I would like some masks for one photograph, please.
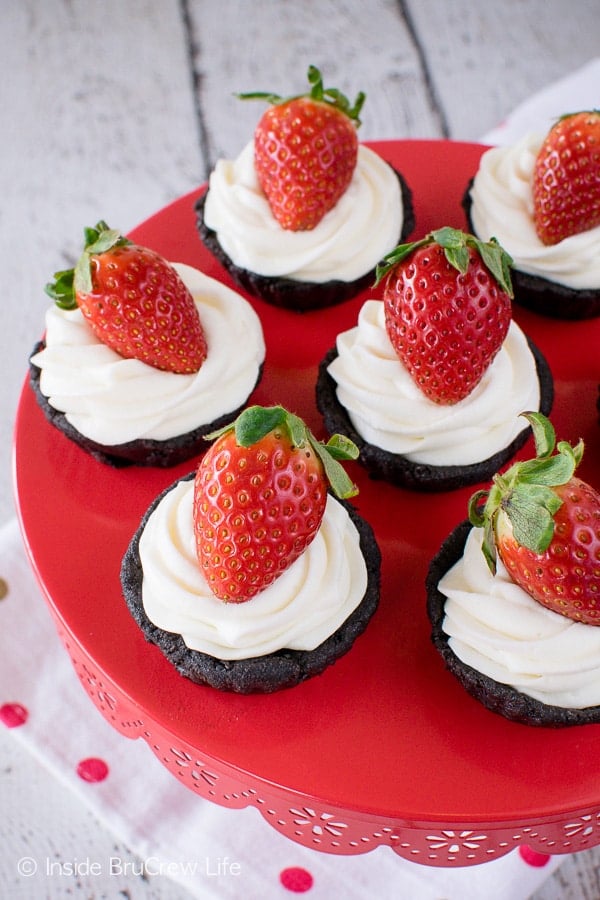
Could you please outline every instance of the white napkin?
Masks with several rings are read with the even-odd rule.
[[[279,898],[303,892],[313,900],[338,896],[353,900],[375,896],[383,900],[417,896],[421,900],[524,900],[560,865],[561,857],[525,860],[519,851],[481,866],[458,869],[427,868],[405,861],[385,847],[356,857],[338,857],[314,852],[290,841],[273,830],[254,809],[232,811],[202,800],[172,778],[141,740],[131,742],[114,731],[97,712],[82,689],[56,633],[25,556],[17,524],[15,520],[0,530],[0,599],[3,581],[8,590],[0,602],[0,706],[10,725],[19,721],[19,713],[26,710],[26,720],[9,733],[46,766],[49,772],[78,795],[126,845],[148,863],[148,881],[160,870],[204,900],[246,897]],[[483,143],[508,144],[529,130],[546,131],[553,120],[563,112],[599,106],[600,62],[598,58],[524,102],[501,126],[481,138]],[[99,761],[96,772],[107,766],[106,778],[95,783],[83,780],[77,773],[78,764],[91,758]],[[36,883],[42,892],[48,890],[48,883]],[[100,866],[108,866],[107,860],[92,860]],[[35,877],[27,882],[35,894]]]
[[[150,884],[155,873],[167,874],[201,900],[237,900],[241,897],[272,899],[303,892],[312,900],[326,900],[338,896],[350,900],[416,898],[428,900],[525,900],[560,864],[560,857],[542,857],[529,862],[517,851],[484,865],[462,869],[433,869],[403,860],[385,846],[360,856],[334,856],[303,848],[272,829],[254,808],[232,811],[204,800],[182,785],[157,761],[143,740],[130,740],[117,733],[96,710],[82,688],[58,636],[27,559],[16,520],[0,530],[0,597],[0,690],[0,718],[12,726],[10,734],[41,761],[51,774],[70,789],[111,829],[115,836],[147,863]],[[47,862],[32,849],[26,865],[39,868],[36,876],[26,875],[31,896],[42,896],[48,888]],[[81,857],[106,874],[113,862],[97,858],[82,848]],[[78,769],[105,775],[100,781],[87,781],[78,774]],[[5,864],[18,866],[18,860],[4,860]]]

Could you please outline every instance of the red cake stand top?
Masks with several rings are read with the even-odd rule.
[[[63,640],[86,690],[106,718],[125,735],[144,738],[158,758],[192,789],[216,802],[237,807],[255,803],[269,823],[293,839],[333,853],[359,853],[385,842],[401,855],[432,865],[464,865],[501,855],[523,841],[548,852],[567,852],[600,842],[600,728],[541,729],[512,723],[478,705],[446,671],[430,642],[423,585],[429,562],[447,533],[465,517],[470,488],[430,497],[369,480],[357,464],[351,470],[360,487],[357,509],[373,526],[383,554],[381,608],[351,651],[322,675],[294,688],[265,696],[233,696],[188,682],[143,638],[122,600],[119,578],[120,560],[147,506],[164,487],[194,468],[194,461],[172,469],[112,469],[93,460],[47,423],[26,383],[21,396],[15,431],[14,464],[17,505],[28,553]],[[339,331],[352,327],[368,291],[350,302],[322,311],[298,315],[249,298],[263,323],[267,347],[265,373],[252,402],[284,404],[305,418],[319,435],[324,431],[313,399],[317,365]],[[548,359],[555,378],[556,398],[552,418],[560,438],[587,441],[581,476],[600,486],[600,431],[596,416],[600,321],[558,322],[515,308],[514,317]],[[484,149],[478,145],[438,141],[374,142],[373,148],[404,174],[413,191],[417,225],[414,238],[443,225],[466,227],[460,199]],[[193,207],[200,190],[183,197],[139,226],[130,236],[172,259],[193,265],[233,286],[228,276],[202,246],[196,234]]]

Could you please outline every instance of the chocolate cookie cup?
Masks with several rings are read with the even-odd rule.
[[[298,281],[287,277],[267,277],[237,266],[221,247],[216,232],[208,228],[204,221],[204,209],[207,191],[197,201],[195,205],[197,229],[201,240],[206,247],[228,272],[237,284],[249,293],[260,298],[271,305],[300,312],[316,310],[336,305],[352,298],[373,283],[376,269],[371,269],[358,279],[351,281],[332,280],[323,283]],[[399,240],[403,241],[411,234],[415,227],[415,217],[411,190],[403,176],[396,171],[400,185],[403,208],[403,222]]]
[[[237,660],[223,660],[199,651],[189,649],[180,635],[168,632],[154,625],[147,617],[142,602],[143,572],[139,555],[139,540],[148,519],[163,497],[180,482],[176,481],[156,498],[145,514],[123,558],[121,569],[121,584],[125,601],[132,616],[149,642],[155,644],[181,675],[196,683],[210,686],[219,690],[245,694],[254,693],[269,693],[294,686],[321,673],[349,651],[357,638],[367,627],[379,604],[381,555],[371,527],[347,501],[335,500],[344,506],[359,533],[360,546],[367,568],[367,587],[362,600],[358,606],[335,632],[312,651],[282,649],[266,655]],[[179,480],[192,480],[195,474],[191,474]]]
[[[512,721],[533,726],[560,727],[591,724],[600,722],[600,705],[583,709],[565,708],[546,704],[527,695],[506,684],[499,683],[462,662],[450,648],[448,638],[443,629],[446,597],[438,590],[438,584],[447,571],[461,558],[468,535],[472,527],[466,519],[451,532],[430,564],[426,580],[427,612],[431,625],[431,641],[443,659],[447,669],[456,677],[466,691],[488,709]]]
[[[507,447],[483,461],[467,465],[450,465],[438,466],[410,461],[405,457],[392,453],[365,441],[353,426],[347,411],[338,401],[335,381],[328,372],[328,367],[338,354],[335,347],[329,350],[319,365],[316,389],[316,402],[328,433],[341,433],[350,438],[360,449],[359,461],[373,479],[384,480],[396,486],[426,492],[450,491],[488,479],[512,457],[525,443],[530,433],[530,427],[526,426]],[[554,396],[553,378],[547,361],[535,345],[528,338],[528,343],[535,360],[541,395],[540,410],[547,415],[552,407]]]
[[[552,318],[576,321],[600,316],[600,289],[574,289],[542,277],[523,272],[513,267],[510,272],[514,291],[514,302],[534,312]],[[471,213],[472,209],[471,189],[475,179],[471,179],[462,198],[462,206],[465,213],[469,230],[475,234]]]
[[[29,360],[29,382],[37,401],[49,423],[98,461],[114,468],[134,466],[167,468],[172,467],[203,453],[207,446],[205,436],[234,420],[248,402],[246,401],[239,407],[211,422],[186,433],[166,440],[138,439],[116,445],[105,445],[88,438],[70,424],[64,413],[51,406],[47,398],[41,391],[40,382],[41,369]],[[45,341],[40,341],[34,346],[31,357],[45,348]],[[255,388],[261,380],[264,365],[261,365]]]

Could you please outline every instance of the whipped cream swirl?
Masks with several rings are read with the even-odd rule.
[[[600,289],[600,226],[566,238],[555,245],[545,246],[537,236],[533,220],[532,182],[536,157],[544,139],[530,133],[513,146],[492,148],[482,155],[471,192],[472,203],[471,216],[474,232],[484,241],[494,236],[513,258],[515,269],[576,289]]]
[[[283,229],[274,217],[256,176],[253,143],[249,142],[235,161],[219,160],[209,179],[209,188],[204,210],[204,223],[217,234],[220,245],[237,266],[267,277],[285,277],[300,281],[323,283],[333,279],[350,282],[370,271],[398,243],[403,221],[403,204],[398,179],[392,168],[374,152],[363,145],[359,145],[357,165],[350,185],[337,203],[312,230],[295,232]]]
[[[353,425],[365,441],[392,453],[399,454],[414,462],[435,465],[467,465],[485,460],[511,443],[525,425],[519,415],[525,410],[539,410],[540,390],[535,361],[522,331],[513,320],[503,345],[481,381],[466,399],[449,406],[436,404],[423,394],[399,359],[387,335],[383,302],[371,299],[365,302],[360,311],[357,326],[337,336],[337,355],[327,370],[337,384],[337,399],[347,411]]]
[[[511,580],[500,559],[495,577],[491,574],[481,550],[483,529],[473,528],[469,534],[463,556],[440,581],[439,589],[446,598],[443,628],[449,638],[449,646],[463,662],[498,682],[506,684],[539,701],[564,708],[582,709],[600,704],[600,628],[573,621],[543,607]]]
[[[203,576],[197,560],[192,522],[194,481],[180,482],[166,494],[149,517],[140,539],[139,550],[143,571],[142,599],[146,615],[158,628],[181,635],[188,647],[221,659],[245,659],[264,655],[282,649],[313,650],[337,630],[360,603],[367,588],[367,568],[360,548],[358,532],[343,506],[329,495],[324,517],[318,533],[303,554],[267,588],[245,603],[224,603],[213,595]]]
[[[265,346],[260,320],[248,302],[234,291],[190,266],[174,264],[193,296],[199,312],[207,341],[207,357],[197,373],[188,375],[162,371],[135,359],[126,359],[98,340],[78,309],[67,311],[52,305],[46,313],[46,348],[32,357],[32,362],[41,369],[40,388],[52,406],[64,413],[67,419],[80,433],[101,444],[113,446],[139,439],[167,440],[208,424],[243,405],[254,388],[265,356]]]

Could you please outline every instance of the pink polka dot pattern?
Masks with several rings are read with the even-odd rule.
[[[80,761],[76,770],[79,777],[83,780],[90,783],[96,783],[104,780],[108,776],[109,769],[108,765],[101,759],[92,757]]]
[[[311,889],[313,884],[313,877],[307,870],[301,867],[289,867],[281,871],[279,876],[281,884],[289,891],[297,893],[302,893]]]
[[[533,867],[543,867],[548,863],[551,857],[547,854],[537,852],[527,845],[523,845],[519,847],[519,854],[525,863]]]
[[[27,720],[29,714],[27,709],[22,705],[18,703],[6,703],[0,707],[0,720],[6,727],[11,728],[22,726]]]

